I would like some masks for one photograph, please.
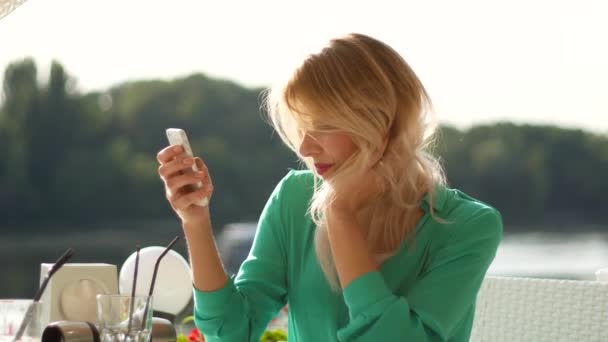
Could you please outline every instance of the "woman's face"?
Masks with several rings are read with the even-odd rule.
[[[343,163],[356,151],[356,147],[351,138],[347,133],[337,131],[323,132],[312,132],[304,132],[299,148],[299,152],[301,156],[311,158],[314,164],[316,173],[324,179],[330,178],[334,170],[338,168]]]

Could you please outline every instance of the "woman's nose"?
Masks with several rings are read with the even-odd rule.
[[[299,154],[304,157],[309,157],[319,153],[320,149],[320,146],[316,140],[307,133],[303,135],[303,137],[299,147]]]

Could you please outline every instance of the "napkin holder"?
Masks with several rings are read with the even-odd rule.
[[[49,322],[64,321],[86,321],[97,324],[97,305],[96,298],[97,294],[118,294],[118,276],[116,265],[97,263],[67,263],[52,276],[41,299],[43,303],[41,318],[42,326],[47,326]],[[41,274],[40,281],[42,281],[53,264],[44,262],[41,266]]]

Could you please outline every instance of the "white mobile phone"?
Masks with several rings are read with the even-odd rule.
[[[182,129],[176,128],[166,128],[166,134],[170,145],[182,145],[186,154],[191,157],[194,157],[186,132]],[[200,206],[208,206],[208,198],[205,197],[197,203]],[[199,172],[198,168],[195,162],[192,166],[192,172]],[[195,190],[202,187],[202,182],[197,182],[199,183],[194,184]]]

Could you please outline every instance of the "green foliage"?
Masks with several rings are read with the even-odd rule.
[[[216,190],[211,208],[216,228],[233,221],[256,220],[269,194],[288,168],[299,168],[296,158],[279,140],[260,113],[259,95],[262,89],[247,89],[228,81],[216,80],[197,74],[169,81],[153,80],[124,83],[102,92],[80,94],[71,90],[72,78],[59,63],[53,62],[47,83],[37,84],[37,67],[30,58],[10,64],[5,71],[3,85],[5,94],[0,113],[0,222],[21,224],[31,222],[100,222],[107,220],[166,217],[174,215],[165,200],[163,187],[157,175],[156,153],[167,144],[163,131],[168,127],[182,127],[188,131],[195,153],[203,157],[211,172]],[[552,127],[499,123],[492,125],[478,126],[466,131],[447,126],[442,127],[435,153],[440,156],[451,185],[495,206],[502,212],[507,225],[606,224],[608,213],[602,206],[603,193],[608,192],[608,184],[601,176],[608,173],[608,137],[577,130]]]
[[[269,331],[265,331],[260,340],[260,342],[276,342],[287,341],[287,335],[284,331],[279,329],[274,329],[276,330]]]
[[[199,74],[172,81],[152,81],[130,82],[100,93],[78,94],[68,91],[71,78],[57,62],[52,64],[48,83],[40,85],[36,83],[36,67],[31,59],[13,63],[6,69],[4,84],[6,99],[0,109],[0,151],[3,157],[0,162],[0,220],[19,224],[33,221],[58,222],[90,222],[121,219],[165,217],[174,215],[165,200],[163,186],[157,174],[156,153],[167,144],[164,130],[169,127],[184,127],[188,132],[195,152],[204,158],[211,170],[217,196],[212,206],[215,226],[220,227],[227,222],[256,219],[273,187],[290,167],[295,167],[294,158],[275,140],[270,139],[271,129],[260,119],[258,96],[260,90],[245,89],[231,82],[213,80]]]
[[[601,210],[601,197],[608,189],[608,184],[600,175],[608,173],[607,151],[608,137],[572,129],[565,129],[547,126],[516,125],[509,123],[501,123],[489,126],[479,126],[465,132],[460,132],[452,128],[445,128],[441,144],[447,175],[452,186],[463,189],[470,194],[488,202],[500,209],[507,223],[520,225],[535,224],[561,225],[566,224],[605,224],[608,220],[608,215]]]

